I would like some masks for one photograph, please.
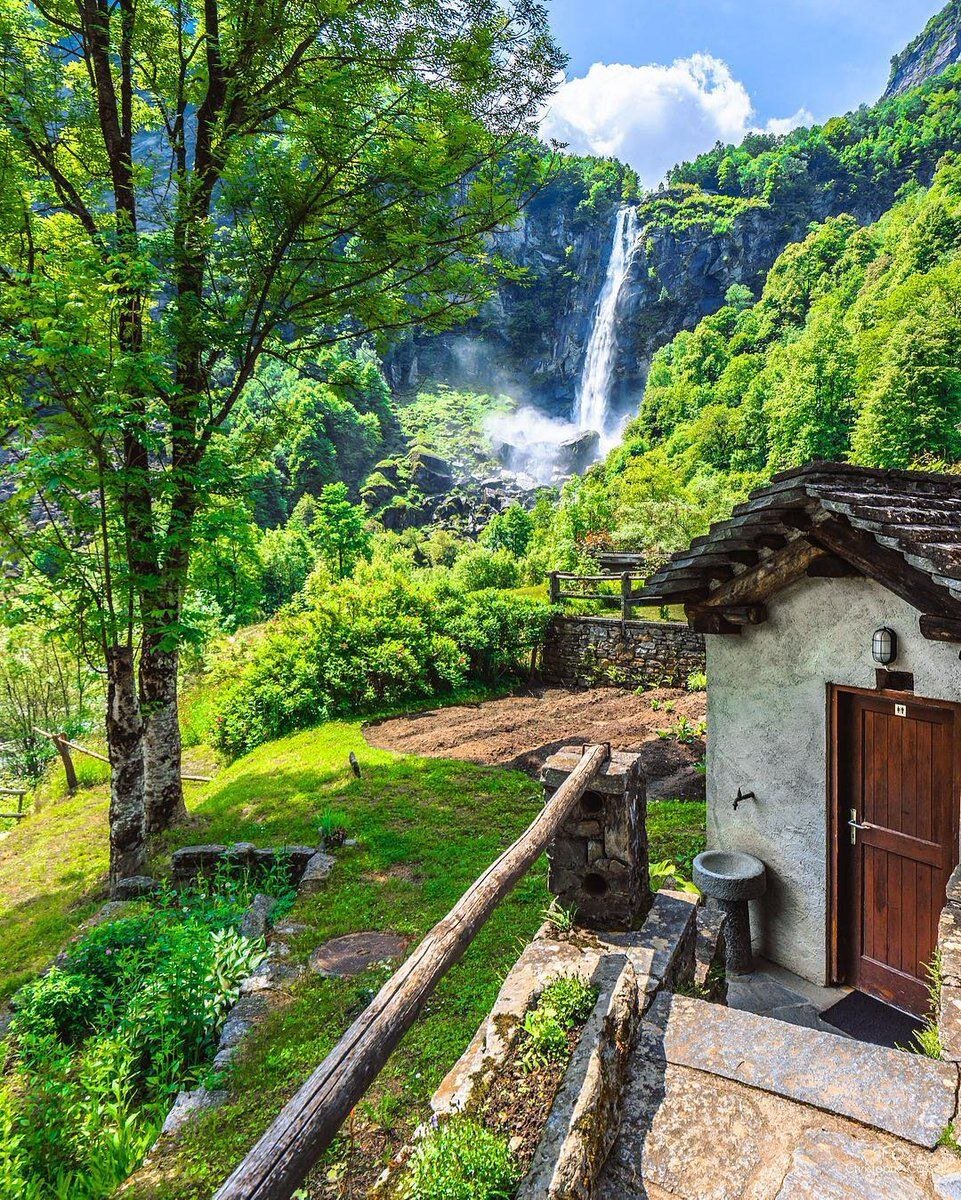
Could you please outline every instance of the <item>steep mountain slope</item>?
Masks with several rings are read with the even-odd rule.
[[[892,59],[890,77],[883,98],[898,96],[942,72],[948,67],[961,59],[961,3],[957,0],[951,0],[948,4],[930,20],[922,32],[902,51]]]
[[[850,216],[831,217],[782,254],[770,272],[757,304],[742,292],[690,332],[683,332],[655,356],[640,414],[628,428],[624,441],[584,483],[604,499],[614,530],[637,525],[648,538],[652,527],[646,508],[654,498],[680,507],[686,519],[663,524],[664,549],[681,543],[773,472],[820,458],[894,468],[958,469],[961,451],[961,161],[950,155],[939,169],[931,187],[901,200],[873,226],[863,228]]]
[[[783,135],[751,134],[738,147],[718,144],[712,151],[674,169],[666,186],[640,200],[638,233],[622,297],[612,389],[613,407],[636,412],[654,352],[722,306],[728,289],[736,283],[757,296],[774,261],[788,245],[803,238],[811,223],[848,213],[862,226],[878,220],[906,185],[929,185],[942,154],[961,147],[961,67],[954,67],[908,91],[817,126]],[[478,319],[457,333],[417,339],[393,351],[388,368],[394,386],[408,387],[427,377],[466,389],[509,392],[562,416],[570,414],[583,364],[593,307],[603,279],[619,202],[632,197],[633,174],[613,161],[562,157],[557,179],[535,198],[518,227],[501,235],[494,248],[528,275],[506,283]]]
[[[634,171],[615,160],[559,154],[554,161],[554,177],[530,202],[516,225],[495,237],[493,249],[524,276],[507,280],[477,318],[458,330],[438,336],[416,336],[395,347],[386,361],[388,376],[396,389],[411,389],[424,379],[483,392],[508,392],[520,400],[534,399],[549,409],[562,410],[573,399],[572,382],[579,373],[595,298],[604,278],[614,214],[623,199],[636,199],[637,181]]]

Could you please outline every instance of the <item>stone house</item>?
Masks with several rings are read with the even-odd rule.
[[[961,804],[961,477],[817,463],[778,475],[648,579],[643,599],[684,604],[691,627],[705,633],[708,680],[708,846],[751,853],[767,864],[768,892],[751,907],[755,950],[815,984],[843,983],[916,1014],[927,1008],[927,969],[936,947],[947,882],[959,860],[959,812]]]

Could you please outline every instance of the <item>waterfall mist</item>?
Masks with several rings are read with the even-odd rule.
[[[623,206],[617,213],[611,251],[604,283],[594,310],[592,327],[575,404],[574,422],[579,430],[596,430],[603,438],[610,434],[609,392],[616,356],[616,326],[619,296],[626,276],[631,251],[637,236],[637,209],[633,206]]]

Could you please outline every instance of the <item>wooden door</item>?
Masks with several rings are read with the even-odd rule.
[[[959,766],[958,712],[954,707],[903,697],[843,692],[837,693],[835,758],[837,782],[837,920],[839,976],[844,983],[920,1015],[928,1008],[927,968],[936,949],[938,920],[945,901],[945,886],[958,858]]]

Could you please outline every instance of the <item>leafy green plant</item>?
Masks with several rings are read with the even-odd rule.
[[[523,1025],[524,1038],[519,1058],[526,1070],[531,1071],[565,1059],[568,1053],[568,1033],[588,1018],[597,998],[597,989],[579,976],[565,975],[557,978],[545,987],[535,1006],[525,1014]]]
[[[399,1193],[406,1200],[510,1200],[520,1180],[520,1169],[509,1148],[506,1138],[491,1132],[469,1117],[456,1116],[425,1133],[415,1147]]]
[[[702,721],[694,724],[687,717],[682,715],[671,727],[657,731],[657,736],[663,740],[674,738],[684,744],[689,744],[703,737],[706,732],[706,723]]]
[[[15,996],[6,1082],[17,1103],[8,1105],[0,1088],[0,1130],[7,1134],[0,1160],[0,1196],[35,1196],[39,1200],[100,1200],[113,1192],[151,1146],[175,1092],[198,1082],[216,1044],[217,1034],[242,982],[265,958],[265,943],[242,936],[238,925],[256,883],[248,877],[223,873],[184,892],[161,890],[152,909],[92,928],[76,943],[62,965],[25,987]]]
[[[691,882],[684,879],[675,863],[668,860],[659,862],[653,862],[649,864],[649,874],[651,891],[656,892],[663,888],[695,894],[699,894],[699,889]]]
[[[95,1019],[101,1004],[97,978],[69,973],[55,966],[45,975],[21,989],[15,999],[15,1011],[11,1027],[15,1034],[34,1037],[48,1035],[55,1036],[65,1043],[74,1042],[94,1028]]]
[[[567,1032],[555,1013],[550,1007],[544,1008],[540,1006],[525,1013],[523,1024],[525,1038],[521,1055],[521,1062],[529,1072],[558,1061],[564,1061],[568,1052],[568,1043]]]
[[[943,969],[940,951],[936,950],[930,963],[926,964],[925,971],[928,981],[929,1006],[928,1013],[921,1028],[915,1032],[908,1046],[899,1048],[931,1058],[940,1060],[943,1056],[943,1047],[938,1026],[943,984]]]
[[[577,975],[562,975],[550,983],[541,994],[538,1007],[552,1011],[562,1026],[568,1030],[586,1021],[596,1002],[598,993],[595,987]]]
[[[707,687],[707,678],[706,673],[700,671],[689,673],[687,678],[686,685],[688,692],[694,692],[705,691]]]
[[[541,915],[543,920],[547,922],[560,932],[568,932],[574,927],[575,910],[574,906],[563,906],[555,895],[551,900],[549,905],[542,910]]]

